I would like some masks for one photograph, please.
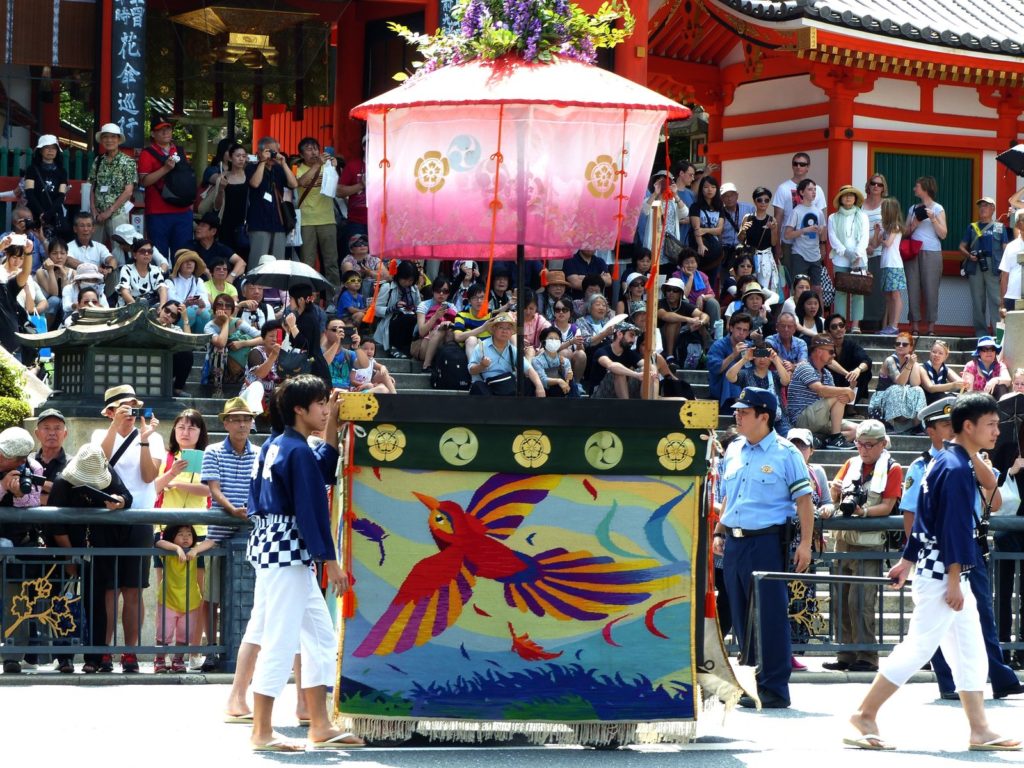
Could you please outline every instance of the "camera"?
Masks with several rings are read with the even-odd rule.
[[[983,251],[971,251],[971,255],[976,259],[979,269],[983,272],[989,271],[988,254]]]
[[[753,358],[771,358],[771,349],[767,347],[757,347],[754,349]]]
[[[34,486],[42,486],[46,479],[45,477],[34,475],[31,470],[27,465],[22,465],[19,470],[19,491],[23,496],[31,493]]]
[[[862,481],[858,480],[853,482],[850,486],[844,486],[842,492],[839,509],[843,517],[851,517],[858,506],[863,506],[867,500],[867,493],[863,488]]]
[[[279,153],[275,150],[271,150],[269,154],[271,159],[276,159],[278,154]]]
[[[990,551],[988,535],[989,534],[990,524],[988,518],[986,518],[976,521],[975,532],[975,537],[976,543],[980,550],[983,558],[987,557]]]

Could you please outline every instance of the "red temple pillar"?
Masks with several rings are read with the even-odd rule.
[[[649,5],[648,0],[635,0],[629,4],[636,20],[633,35],[614,49],[615,64],[614,71],[621,76],[645,86],[647,86],[649,22]]]
[[[822,68],[812,71],[812,82],[827,93],[829,101],[829,125],[826,135],[826,143],[828,154],[828,182],[827,199],[831,200],[833,191],[845,184],[852,183],[853,176],[854,110],[854,101],[857,95],[873,89],[877,75],[859,70]]]
[[[979,88],[979,101],[985,106],[993,108],[997,111],[997,137],[1001,146],[1000,151],[1010,148],[1018,143],[1018,121],[1024,109],[1024,92],[1005,88],[996,89],[990,88]],[[1019,181],[1016,175],[1000,164],[997,164],[995,200],[997,205],[997,215],[1005,211],[1008,199],[1016,191]]]
[[[349,4],[338,22],[334,103],[334,144],[340,154],[350,157],[362,157],[361,139],[363,131],[363,123],[349,117],[350,110],[364,99],[365,21],[358,4]]]

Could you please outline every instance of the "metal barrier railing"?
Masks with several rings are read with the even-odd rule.
[[[231,613],[240,607],[230,596],[233,569],[231,548],[216,546],[184,564],[184,583],[189,586],[215,562],[220,565],[219,593],[208,602],[197,598],[192,589],[171,596],[184,600],[177,612],[169,608],[168,579],[159,578],[149,585],[158,604],[152,614],[157,631],[155,644],[142,644],[141,630],[147,618],[142,585],[150,571],[163,569],[176,553],[153,546],[139,546],[138,537],[131,546],[73,547],[0,547],[0,651],[5,661],[30,654],[61,658],[83,653],[87,657],[129,653],[178,657],[187,654],[222,655],[232,650],[224,640],[224,628],[233,625]],[[191,509],[162,509],[110,511],[85,508],[36,507],[32,509],[0,508],[0,524],[26,523],[41,527],[58,523],[89,526],[203,524],[238,527],[245,522],[222,513]],[[174,618],[178,631],[168,636],[165,625]],[[138,636],[134,642],[126,642],[125,631]],[[204,629],[208,637],[204,644],[199,635]],[[124,608],[118,612],[118,597],[124,601]]]
[[[829,573],[753,572],[745,636],[742,640],[743,649],[749,649],[755,641],[760,652],[760,618],[759,586],[762,581],[797,582],[811,586],[813,597],[821,604],[827,602],[828,608],[821,631],[813,634],[808,643],[792,642],[793,652],[817,652],[833,654],[839,651],[870,651],[881,652],[890,650],[905,637],[911,612],[905,589],[893,592],[886,577],[843,575],[835,572],[841,563],[855,561],[881,562],[881,573],[901,558],[901,549],[867,549],[853,552],[817,552],[815,564],[829,568]],[[1003,650],[1024,656],[1024,598],[1022,594],[1022,563],[1024,551],[1018,549],[991,549],[987,564],[999,638],[1015,637],[1014,642],[1004,638],[1000,644]],[[876,637],[873,643],[852,643],[842,636],[840,619],[845,608],[839,596],[843,584],[877,589],[875,620]],[[827,531],[846,530],[903,532],[902,517],[892,516],[880,518],[841,518],[816,521],[816,526]],[[998,516],[991,519],[991,532],[997,535],[1004,532],[1024,534],[1024,517]],[[829,587],[824,593],[818,591],[821,586]]]

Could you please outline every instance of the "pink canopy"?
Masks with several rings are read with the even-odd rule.
[[[653,91],[600,68],[570,60],[531,64],[509,58],[446,66],[412,80],[353,109],[352,116],[368,121],[366,176],[370,239],[372,252],[388,256],[487,259],[493,244],[496,258],[514,257],[516,244],[524,244],[528,257],[560,257],[577,249],[613,249],[618,238],[632,238],[663,122],[688,117],[691,111]]]

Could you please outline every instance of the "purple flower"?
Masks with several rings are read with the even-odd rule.
[[[483,0],[471,0],[467,6],[461,22],[461,32],[464,37],[469,38],[473,37],[482,30],[485,11]]]

